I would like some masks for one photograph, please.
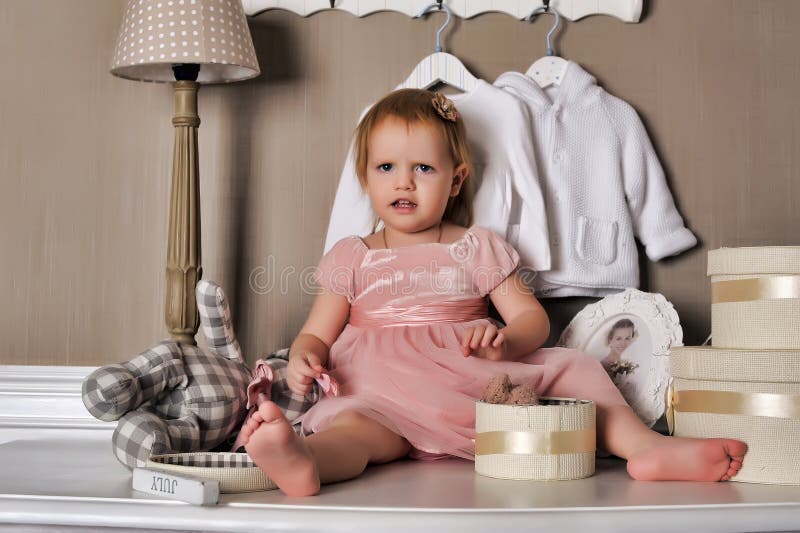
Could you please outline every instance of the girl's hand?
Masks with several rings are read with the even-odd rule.
[[[324,369],[318,356],[310,350],[291,354],[287,367],[286,374],[287,383],[291,391],[296,394],[304,396],[310,392],[314,379],[320,377]]]
[[[494,361],[504,360],[506,353],[505,335],[493,324],[477,326],[467,329],[462,340],[462,354],[466,357],[470,355]]]

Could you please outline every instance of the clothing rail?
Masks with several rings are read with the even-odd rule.
[[[551,0],[549,7],[558,11],[561,16],[571,20],[577,20],[587,16],[600,14],[613,16],[625,22],[634,23],[639,21],[642,11],[643,0]],[[533,10],[545,4],[540,0],[444,0],[449,6],[454,14],[463,18],[471,18],[487,12],[503,12],[521,20],[526,18]],[[432,0],[333,0],[333,9],[349,12],[356,16],[361,17],[380,11],[396,11],[412,17],[416,16]],[[282,9],[292,11],[302,16],[307,16],[323,10],[331,10],[331,0],[242,0],[246,14],[252,16],[270,9]]]

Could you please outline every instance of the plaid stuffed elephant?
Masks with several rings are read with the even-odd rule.
[[[222,289],[212,281],[201,280],[196,286],[196,299],[202,327],[208,346],[207,351],[169,339],[152,346],[129,361],[99,368],[86,378],[82,387],[83,402],[90,414],[103,421],[118,421],[112,440],[113,451],[120,462],[130,467],[145,466],[150,456],[230,448],[231,437],[238,431],[248,411],[256,410],[258,401],[270,399],[279,405],[290,423],[318,401],[322,392],[316,382],[306,396],[295,395],[287,386],[285,375],[289,349],[283,348],[258,361],[252,374],[245,364],[231,324],[230,310]],[[294,429],[300,433],[299,424]]]
[[[114,452],[118,460],[130,467],[144,466],[151,455],[210,450],[226,442],[228,438],[240,425],[246,414],[246,389],[251,377],[232,330],[228,305],[220,288],[212,282],[201,280],[196,286],[196,297],[204,333],[208,342],[208,351],[169,339],[152,346],[129,361],[99,368],[86,378],[82,385],[83,401],[88,411],[96,418],[106,421],[119,420],[112,438]]]

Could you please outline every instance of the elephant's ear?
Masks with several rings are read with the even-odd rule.
[[[196,299],[203,333],[206,339],[209,351],[215,354],[244,364],[240,347],[233,330],[230,311],[226,297],[223,291],[215,282],[207,280],[200,280],[196,287]]]

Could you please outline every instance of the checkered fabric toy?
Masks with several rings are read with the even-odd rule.
[[[208,346],[208,351],[169,339],[149,348],[129,361],[99,368],[87,377],[83,384],[83,401],[88,411],[97,418],[106,421],[119,420],[112,438],[113,449],[117,459],[129,467],[144,466],[151,455],[205,451],[230,445],[230,437],[239,429],[249,407],[247,393],[252,376],[244,362],[232,328],[229,308],[222,289],[213,282],[201,280],[196,287],[196,297],[203,330]],[[258,362],[274,369],[270,385],[272,398],[292,421],[306,410],[320,397],[316,387],[305,398],[292,394],[285,382],[285,369],[288,358],[288,347]]]
[[[246,389],[251,374],[243,362],[237,342],[222,347],[212,332],[224,330],[231,323],[224,296],[215,284],[201,280],[195,292],[204,332],[210,339],[208,351],[168,339],[144,351],[130,361],[98,368],[83,382],[83,401],[88,411],[97,418],[107,421],[119,420],[112,437],[113,450],[118,460],[130,467],[144,466],[151,454],[159,454],[208,450],[226,442],[230,434],[237,429],[246,413]]]

